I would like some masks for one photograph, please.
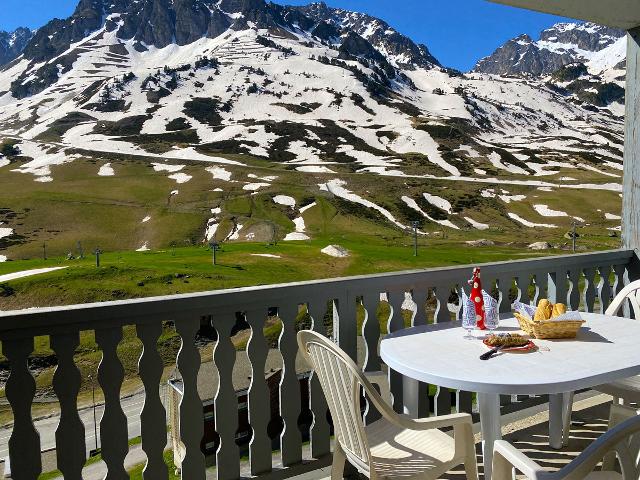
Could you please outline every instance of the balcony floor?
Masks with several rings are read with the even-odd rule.
[[[590,393],[577,396],[573,411],[571,432],[569,445],[559,450],[554,450],[549,446],[548,431],[548,405],[543,405],[506,416],[502,432],[505,439],[511,442],[524,452],[531,458],[550,470],[557,470],[567,464],[578,455],[594,440],[606,431],[609,415],[610,397],[603,395],[594,395]],[[295,477],[295,480],[328,480],[330,476],[330,466],[326,468]],[[451,480],[465,480],[464,470],[460,469],[448,473],[444,478]],[[476,432],[476,437],[480,477],[482,478],[482,457],[480,453],[480,435]],[[480,428],[476,425],[475,430]]]
[[[586,399],[581,395],[574,404],[569,445],[559,450],[552,449],[549,445],[548,428],[548,422],[549,416],[548,405],[544,405],[544,410],[529,416],[512,421],[508,420],[502,431],[505,440],[509,441],[542,466],[552,471],[558,470],[570,462],[576,457],[591,443],[606,431],[609,417],[610,397],[606,395],[588,395]],[[462,480],[466,478],[462,472],[452,472],[445,477],[454,480]],[[478,455],[479,472],[482,476],[482,456]],[[477,447],[479,453],[480,437],[476,435]]]

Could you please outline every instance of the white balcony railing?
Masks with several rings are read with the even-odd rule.
[[[293,471],[303,458],[303,436],[297,424],[301,411],[301,394],[295,366],[297,352],[295,320],[302,306],[308,307],[313,329],[326,335],[324,320],[330,304],[334,338],[348,354],[357,359],[357,335],[362,335],[364,350],[363,370],[376,372],[382,367],[378,352],[380,325],[376,315],[383,292],[391,306],[386,328],[392,332],[405,327],[401,308],[408,292],[418,307],[410,323],[450,322],[458,313],[452,292],[466,285],[471,267],[464,266],[281,285],[237,289],[185,295],[0,313],[0,340],[11,369],[5,393],[13,411],[14,425],[9,444],[12,473],[15,479],[35,480],[41,472],[39,435],[33,424],[31,409],[37,387],[27,364],[37,336],[47,336],[59,362],[52,382],[62,413],[56,435],[56,459],[65,479],[81,479],[86,457],[85,430],[76,408],[82,380],[73,358],[82,331],[95,331],[96,341],[104,354],[98,370],[98,380],[104,394],[105,405],[100,424],[102,456],[108,470],[107,479],[128,479],[123,463],[128,452],[127,420],[121,405],[120,394],[125,371],[116,351],[126,325],[134,325],[144,348],[139,360],[139,376],[147,392],[141,414],[142,448],[148,457],[144,479],[161,480],[168,476],[162,453],[166,447],[166,415],[158,390],[164,366],[156,346],[165,321],[173,321],[182,343],[175,362],[182,379],[183,394],[179,409],[180,438],[185,447],[181,478],[196,480],[205,479],[205,459],[200,449],[203,432],[202,404],[197,385],[201,359],[195,339],[203,318],[210,318],[217,335],[213,356],[219,379],[214,400],[214,413],[219,444],[216,455],[216,475],[219,480],[234,480],[241,477],[240,451],[235,439],[238,426],[238,401],[232,380],[236,351],[230,337],[240,311],[252,330],[246,353],[254,373],[248,392],[249,420],[253,434],[249,447],[249,474],[258,476],[282,468]],[[488,264],[482,267],[484,287],[493,289],[499,297],[501,312],[509,311],[513,294],[523,302],[546,296],[556,301],[565,300],[573,309],[604,310],[615,293],[636,276],[638,259],[633,251],[615,251]],[[410,391],[400,375],[390,371],[389,377],[395,410],[420,415],[472,409],[472,393],[440,389],[430,398],[428,385],[413,385]],[[279,387],[280,418],[283,425],[278,454],[273,456],[273,444],[267,430],[271,415],[269,394],[264,375],[268,347],[263,330],[266,320],[276,309],[283,328],[278,343],[283,369]],[[330,423],[320,385],[312,375],[309,384],[309,406],[314,419],[308,433],[310,456],[317,459],[330,453]],[[357,332],[357,310],[366,312],[361,332]],[[505,398],[505,404],[519,399]],[[404,399],[403,391],[413,392]]]

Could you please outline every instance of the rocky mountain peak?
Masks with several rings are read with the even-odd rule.
[[[263,10],[267,8],[266,0],[223,0],[218,3],[218,8],[225,12],[230,13],[238,13],[245,12],[253,10]],[[210,3],[216,3],[215,1]]]
[[[20,27],[15,30],[16,31],[10,32],[0,31],[0,66],[10,62],[20,55],[28,42],[33,36],[34,32],[28,28]]]
[[[24,50],[25,58],[38,62],[43,62],[59,55],[69,48],[70,44],[82,40],[90,33],[102,27],[105,17],[110,13],[120,11],[126,6],[129,0],[116,0],[105,2],[105,0],[80,0],[72,16],[65,20],[54,19],[38,30]]]
[[[612,28],[601,26],[591,23],[559,23],[541,32],[539,40],[535,41],[528,35],[521,35],[507,42],[496,50],[493,54],[479,61],[473,70],[477,72],[501,75],[533,76],[537,77],[550,75],[567,65],[573,64],[577,62],[587,63],[598,56],[607,57],[601,53],[610,48],[617,48],[620,41],[624,36],[624,32]],[[607,64],[600,59],[599,65]]]
[[[559,23],[540,33],[540,42],[553,42],[559,44],[565,44],[577,47],[578,49],[593,52],[600,51],[616,42],[620,38],[625,35],[623,31],[591,23]]]
[[[319,38],[330,38],[333,34],[329,27],[338,32],[343,37],[352,32],[367,40],[376,50],[384,54],[389,62],[403,69],[425,68],[429,69],[440,65],[437,59],[433,56],[425,45],[417,44],[407,37],[398,32],[384,21],[370,15],[329,7],[323,2],[317,2],[306,6],[298,7],[287,7],[287,9],[299,11],[314,21],[316,25],[320,30]]]
[[[527,34],[522,34],[512,40],[509,40],[520,44],[529,44],[534,42],[532,38]]]

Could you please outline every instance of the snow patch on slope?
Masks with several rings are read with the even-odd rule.
[[[437,220],[428,215],[427,213],[422,210],[415,200],[407,196],[404,196],[400,199],[408,206],[418,212],[424,217],[433,222],[453,229],[459,230],[459,227],[454,224],[448,220]]]
[[[531,222],[524,219],[518,215],[510,212],[508,216],[519,223],[527,227],[532,228],[538,227],[547,228],[557,228],[557,226],[552,224],[544,224]]]
[[[321,184],[320,188],[329,192],[336,196],[352,202],[357,203],[377,211],[395,225],[403,229],[407,229],[407,227],[396,220],[390,212],[382,207],[370,201],[365,199],[345,188],[346,182],[340,179],[334,179],[325,184]]]

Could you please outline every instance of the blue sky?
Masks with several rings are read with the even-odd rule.
[[[505,41],[522,33],[527,33],[536,39],[541,30],[564,19],[493,4],[483,0],[324,0],[331,6],[368,13],[384,20],[402,33],[421,43],[425,43],[442,64],[466,71],[470,69],[478,59],[490,54]],[[39,27],[55,16],[64,18],[72,12],[78,0],[1,0],[0,30],[12,30],[19,26]],[[303,5],[310,0],[277,0],[277,3]]]

